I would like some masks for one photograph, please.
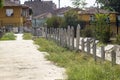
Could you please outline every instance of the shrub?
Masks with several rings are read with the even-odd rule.
[[[32,34],[30,33],[24,33],[23,35],[23,39],[27,40],[31,40],[32,38]]]
[[[47,27],[52,27],[56,28],[61,27],[65,27],[65,23],[64,19],[65,18],[54,16],[50,18],[49,17],[46,21],[47,25]]]
[[[120,34],[116,36],[116,43],[120,45]]]
[[[86,28],[82,30],[81,31],[81,36],[84,37],[93,37],[93,30],[89,27]]]
[[[77,25],[80,24],[81,28],[84,28],[86,23],[84,23],[86,22],[80,19],[77,11],[76,10],[72,10],[72,9],[68,11],[67,11],[64,16],[65,18],[65,22],[67,26],[69,25],[74,27],[76,30]]]
[[[1,40],[15,40],[16,39],[16,35],[15,37],[14,33],[10,32],[9,33],[5,33],[2,37]]]
[[[94,35],[96,38],[97,39],[101,42],[103,43],[107,43],[110,39],[110,35],[111,35],[109,23],[106,21],[108,17],[108,15],[104,14],[97,14],[95,15],[94,28]]]

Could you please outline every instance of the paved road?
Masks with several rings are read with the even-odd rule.
[[[0,80],[55,80],[60,79],[60,80],[65,78],[65,70],[62,68],[58,67],[54,65],[49,61],[47,61],[44,57],[44,53],[38,51],[35,45],[34,45],[32,40],[22,40],[22,34],[17,34],[17,40],[13,41],[0,41]]]

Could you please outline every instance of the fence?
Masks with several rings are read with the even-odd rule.
[[[68,26],[67,30],[66,28],[49,28],[45,27],[47,28],[42,28],[42,32],[41,32],[46,39],[55,41],[56,43],[63,47],[70,48],[68,49],[79,51],[79,50],[88,54],[92,54],[94,58],[95,61],[97,61],[98,57],[100,58],[102,62],[106,61],[104,60],[108,58],[105,53],[108,51],[105,51],[105,46],[98,47],[100,48],[98,49],[97,45],[98,41],[92,38],[84,38],[80,37],[80,30],[81,32],[80,27],[80,25],[78,25],[76,30],[76,34],[75,33],[74,27],[72,27]],[[110,53],[111,57],[111,58],[109,57],[110,62],[111,60],[112,65],[116,64],[116,53],[114,47],[113,47],[109,53]],[[74,35],[75,35],[77,36],[75,38]]]

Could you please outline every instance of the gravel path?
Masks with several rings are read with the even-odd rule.
[[[49,61],[47,61],[44,57],[44,53],[38,51],[35,45],[33,45],[33,41],[31,40],[22,40],[22,34],[16,34],[17,36],[17,40],[13,41],[0,41],[0,80],[62,80],[66,77],[65,74],[65,69],[58,67],[54,65]]]

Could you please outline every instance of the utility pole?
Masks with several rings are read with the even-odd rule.
[[[59,4],[58,8],[60,8],[60,0],[58,0],[58,6]]]

